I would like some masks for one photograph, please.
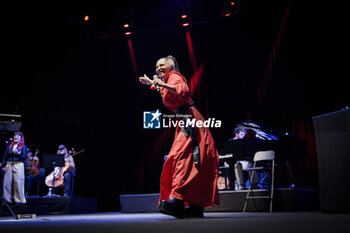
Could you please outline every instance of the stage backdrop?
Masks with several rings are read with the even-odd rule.
[[[188,81],[196,105],[206,118],[211,117],[222,120],[222,128],[211,130],[217,147],[221,149],[227,139],[233,136],[233,129],[237,123],[250,119],[280,131],[291,133],[307,141],[308,156],[295,165],[296,178],[302,186],[318,187],[318,170],[312,116],[341,109],[348,104],[347,87],[343,81],[349,76],[344,59],[348,38],[345,34],[345,8],[337,5],[316,4],[294,1],[282,1],[275,3],[268,1],[243,1],[230,17],[223,17],[222,6],[223,1],[150,1],[146,3],[133,1],[124,6],[119,3],[59,3],[55,5],[34,3],[10,4],[1,16],[1,25],[4,33],[3,52],[5,59],[1,73],[0,112],[23,114],[23,131],[27,145],[44,153],[55,153],[59,144],[86,151],[74,158],[77,166],[76,195],[99,197],[100,211],[119,210],[117,198],[119,194],[159,192],[159,180],[164,159],[171,146],[174,133],[172,129],[146,130],[142,127],[142,111],[159,110],[163,113],[170,113],[163,107],[159,94],[138,83],[138,75],[154,76],[156,59],[171,54],[178,59],[181,71]],[[134,32],[130,37],[123,35],[123,25],[129,17],[135,23]],[[182,27],[179,18],[183,9],[188,9],[192,24],[188,27]],[[1,143],[3,148],[4,140],[11,135],[3,134]],[[287,176],[282,176],[286,185],[291,182]],[[44,194],[48,191],[44,185],[40,194]],[[90,17],[89,21],[82,20],[87,13]]]

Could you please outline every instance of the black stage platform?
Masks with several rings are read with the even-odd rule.
[[[318,191],[311,189],[295,189],[288,188],[284,189],[276,189],[274,192],[273,211],[319,211],[319,204]],[[121,209],[122,213],[147,213],[158,212],[158,202],[159,194],[155,193],[156,194],[147,194],[125,195],[120,195]],[[221,204],[204,210],[207,212],[239,212],[243,210],[245,196],[246,196],[248,190],[234,191],[219,191]],[[267,211],[269,206],[269,201],[261,199],[256,199],[248,201],[247,211]],[[266,190],[255,190],[253,191],[259,195],[267,195],[268,191]]]
[[[88,214],[66,215],[42,216],[31,219],[25,219],[15,220],[9,217],[0,217],[0,233],[48,233],[105,233],[110,232],[117,233],[165,233],[211,233],[215,232],[220,233],[281,233],[296,233],[300,232],[305,233],[328,233],[332,232],[343,233],[349,232],[350,222],[350,215],[342,214],[324,214],[320,212],[275,212],[271,213],[253,212],[242,213],[238,212],[208,212],[204,214],[204,218],[191,218],[179,219],[158,213],[143,213],[133,214],[111,213]]]
[[[220,191],[221,205],[206,209],[203,218],[187,218],[181,219],[157,213],[157,205],[159,194],[120,195],[122,212],[110,213],[70,214],[54,215],[52,210],[61,204],[71,206],[75,203],[88,208],[93,202],[88,199],[80,200],[60,198],[56,199],[37,198],[28,200],[28,205],[45,204],[51,208],[49,215],[39,215],[31,219],[21,219],[15,220],[12,216],[0,217],[0,231],[15,233],[19,232],[34,233],[48,232],[81,233],[100,232],[104,233],[111,232],[150,232],[154,233],[161,232],[173,233],[217,232],[224,233],[257,232],[262,233],[266,232],[275,233],[280,232],[289,233],[302,232],[306,233],[311,232],[331,232],[344,233],[349,231],[350,225],[350,214],[328,214],[311,210],[319,209],[318,192],[310,189],[281,189],[275,191],[274,212],[257,212],[267,209],[264,203],[250,204],[248,212],[242,214],[243,202],[246,191]],[[259,192],[266,192],[266,190],[255,190]]]
[[[97,212],[98,204],[97,198],[75,197],[72,198],[68,197],[42,197],[32,196],[30,197],[26,197],[27,203],[27,207],[26,209],[14,207],[11,209],[17,214],[22,214],[29,213],[27,214],[46,215],[69,214],[92,213]],[[9,211],[5,206],[1,206],[0,215],[6,216],[10,215]]]

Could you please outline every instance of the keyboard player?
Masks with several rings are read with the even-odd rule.
[[[242,173],[245,171],[249,168],[252,167],[252,163],[250,161],[244,160],[238,160],[234,165],[234,172],[238,185],[238,190],[241,190],[246,189],[246,181],[249,180],[250,176],[251,176],[251,172],[249,172],[249,177],[248,174],[247,174]],[[244,139],[247,133],[246,129],[243,127],[239,126],[234,129],[234,138],[233,138],[229,140],[233,140]],[[253,186],[258,183],[257,178],[258,177],[254,175],[252,185]]]
[[[237,161],[247,160],[252,161],[255,153],[259,151],[274,150],[276,154],[276,162],[279,164],[286,164],[288,173],[292,181],[292,185],[298,183],[294,178],[293,171],[296,175],[297,170],[292,171],[289,166],[289,162],[298,163],[299,161],[307,156],[307,149],[305,140],[286,132],[281,132],[265,126],[259,123],[250,120],[248,121],[239,123],[236,127],[243,127],[249,134],[242,139],[238,139],[234,140],[233,139],[227,140],[224,147],[219,152],[219,158],[221,162],[225,162],[229,164],[232,170]],[[230,182],[235,181],[232,173],[230,177]],[[264,187],[264,184],[259,184],[259,187]],[[264,180],[262,176],[262,180]]]

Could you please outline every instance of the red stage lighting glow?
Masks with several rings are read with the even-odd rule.
[[[187,15],[185,14],[181,16],[182,19],[186,19],[187,17]]]
[[[125,25],[122,27],[127,28],[131,25],[127,24],[123,24]]]
[[[130,38],[127,38],[128,45],[130,57],[132,65],[133,73],[136,78],[137,81],[136,81],[138,84],[138,71],[136,59],[135,53],[134,51],[132,42]],[[131,32],[130,33],[131,35]]]
[[[182,26],[185,27],[189,26],[189,23],[183,23]]]
[[[229,13],[225,14],[225,17],[227,17],[231,15],[232,14]]]
[[[84,18],[84,21],[88,21],[89,20],[89,16],[87,14]]]
[[[234,6],[236,4],[234,2],[230,2],[230,5]]]
[[[189,52],[190,60],[191,64],[192,64],[193,71],[194,73],[197,68],[196,55],[195,57],[194,47],[192,42],[191,35],[189,31],[186,31],[186,39]]]

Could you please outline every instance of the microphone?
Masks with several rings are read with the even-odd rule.
[[[160,90],[159,85],[154,85],[154,84],[149,88],[152,90],[157,90],[158,93]],[[156,77],[157,78],[159,77],[157,75],[153,75],[153,81]]]

